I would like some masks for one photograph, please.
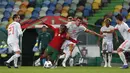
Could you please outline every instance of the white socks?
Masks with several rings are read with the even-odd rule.
[[[17,62],[18,62],[18,58],[15,58],[14,61],[14,66],[17,67],[18,67]]]
[[[103,58],[105,63],[104,67],[107,67],[107,55],[105,54],[103,54]]]
[[[112,53],[108,53],[108,67],[111,67],[111,63],[112,57]]]
[[[15,59],[21,56],[19,55],[21,54],[15,54],[6,62],[9,63]]]
[[[14,60],[14,66],[17,67],[18,58],[20,57],[20,54],[15,54],[6,62],[9,63]]]
[[[123,52],[119,52],[118,55],[119,53],[120,58],[124,64],[124,65],[128,65],[126,61],[126,60],[125,56]]]
[[[36,64],[40,63],[40,58],[39,58],[35,61],[35,65],[38,65]]]
[[[65,56],[65,57],[62,63],[65,63],[66,65],[66,62],[70,56],[70,53],[66,53]]]
[[[65,58],[65,54],[61,55],[60,55],[59,59],[61,59]]]

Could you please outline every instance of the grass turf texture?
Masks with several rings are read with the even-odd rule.
[[[13,67],[10,69],[8,69],[8,68],[4,66],[0,66],[0,73],[130,73],[130,68],[128,69],[121,69],[118,67],[107,68],[101,67],[68,67],[66,68],[60,67],[53,69],[46,69],[42,67],[37,67],[23,66],[18,69],[14,69]]]

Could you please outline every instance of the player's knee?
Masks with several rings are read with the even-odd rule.
[[[117,53],[122,52],[124,50],[122,48],[118,48],[117,51]]]
[[[103,54],[107,54],[107,50],[103,50],[102,52]]]

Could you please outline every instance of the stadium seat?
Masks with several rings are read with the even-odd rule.
[[[40,11],[39,17],[40,16],[41,17],[46,16],[46,11]]]
[[[70,4],[72,3],[72,0],[65,0],[64,4],[65,3]]]
[[[94,10],[98,10],[99,8],[99,3],[93,2],[92,5],[92,9]]]
[[[45,4],[47,7],[50,3],[50,1],[49,0],[46,0],[42,3]]]
[[[23,3],[21,1],[17,1],[16,0],[15,5],[19,6]]]
[[[60,16],[60,13],[54,13],[54,16]]]
[[[8,19],[11,15],[10,16],[11,13],[7,11],[6,11],[3,13],[4,17]]]
[[[123,3],[123,8],[127,9],[127,11],[130,7],[128,3]]]
[[[54,15],[53,12],[54,11],[48,10],[46,12],[47,17],[48,16],[53,16]]]
[[[77,9],[77,4],[73,3],[72,3],[70,7],[70,9],[75,10]]]
[[[69,11],[69,15],[74,16],[75,14],[75,10],[71,9]]]
[[[27,10],[31,12],[35,9],[33,7],[29,7]]]
[[[48,9],[48,7],[42,7],[41,10],[42,11],[46,12]]]
[[[82,5],[77,7],[77,11],[81,11],[81,13],[84,9],[84,5],[83,7]]]
[[[115,9],[117,9],[121,10],[122,9],[122,5],[117,5],[116,4]]]
[[[62,5],[63,5],[64,1],[65,0],[60,0],[56,3],[58,3]]]
[[[23,5],[27,7],[29,3],[28,1],[23,1],[22,4]]]
[[[35,6],[34,11],[40,12],[41,10],[41,8],[40,7],[36,7]]]
[[[66,17],[68,16],[68,13],[67,12],[63,12],[62,11],[61,16]]]
[[[128,13],[127,19],[130,19],[130,13]]]
[[[56,10],[60,12],[61,12],[62,8],[62,5],[58,3],[57,5],[56,3]]]
[[[87,0],[87,4],[88,3],[92,4],[94,0]]]
[[[84,9],[83,14],[83,16],[87,17],[90,16],[90,11],[88,9]]]
[[[78,4],[79,2],[79,0],[72,0],[72,3]]]
[[[6,27],[7,24],[8,26],[8,21],[3,21],[1,22],[2,26]]]
[[[51,2],[48,8],[50,10],[54,11],[55,9],[55,5],[52,3]]]
[[[125,17],[129,14],[128,13],[127,9],[123,8],[122,7],[121,13],[123,17]]]
[[[3,17],[3,13],[0,13],[0,22]]]
[[[3,13],[5,10],[5,8],[0,8],[0,13]]]
[[[69,9],[69,6],[64,6],[62,9],[66,11],[70,10]]]
[[[101,5],[101,0],[95,0],[93,1],[99,4],[100,7]]]
[[[130,28],[130,20],[129,18],[126,22]]]
[[[121,10],[119,8],[115,8],[114,11],[115,12],[119,12],[119,14]]]
[[[50,2],[56,5],[57,4],[57,0],[51,0]]]
[[[31,19],[38,19],[39,15],[39,12],[34,10],[32,13]]]
[[[83,15],[83,13],[81,12],[76,12],[75,15],[77,17],[82,17]]]

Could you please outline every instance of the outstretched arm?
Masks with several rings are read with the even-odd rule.
[[[42,21],[43,23],[44,24],[53,30],[55,30],[55,29],[51,24],[47,24]]]
[[[85,32],[95,35],[100,37],[104,37],[103,36],[91,30],[87,29],[86,28]]]

